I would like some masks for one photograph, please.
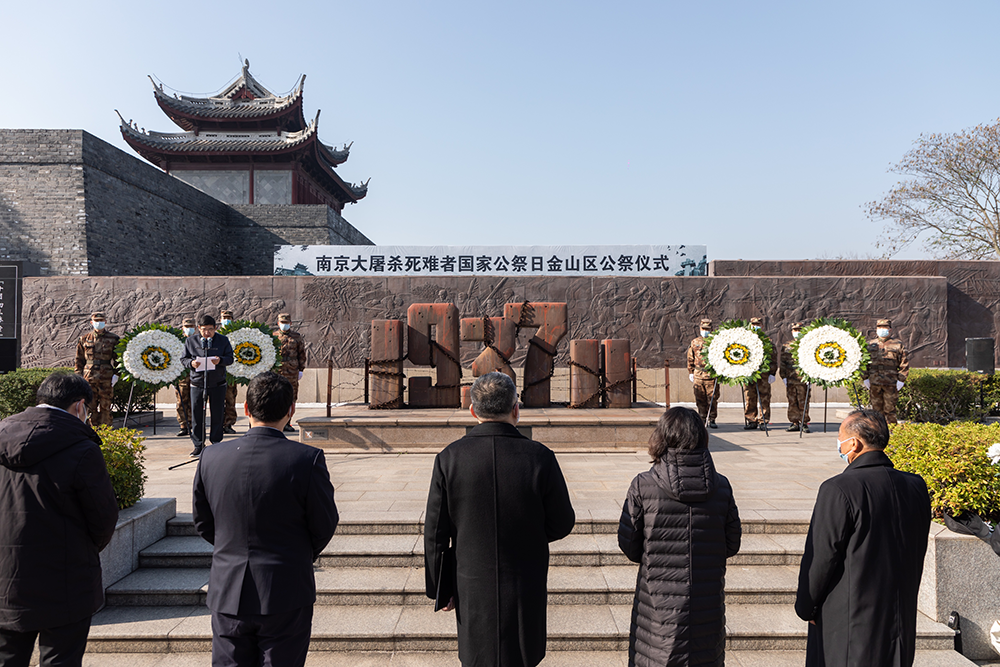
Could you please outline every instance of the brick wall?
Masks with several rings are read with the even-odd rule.
[[[372,244],[329,206],[229,206],[82,130],[0,130],[0,259],[28,260],[40,264],[42,275],[82,275],[101,276],[270,275],[273,270],[273,247],[277,244]]]
[[[31,261],[39,265],[42,275],[88,275],[87,240],[85,231],[84,182],[82,159],[82,130],[0,130],[0,258]]]

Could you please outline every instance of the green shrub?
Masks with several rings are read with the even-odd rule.
[[[1000,424],[987,425],[957,422],[949,425],[911,423],[894,425],[887,453],[896,468],[920,475],[926,483],[931,495],[934,514],[939,518],[944,510],[956,515],[963,510],[970,510],[993,522],[1000,520],[1000,467],[991,464],[987,451],[991,444],[1000,442]]]
[[[906,421],[942,424],[948,424],[955,421],[966,421],[979,422],[987,417],[1000,398],[1000,383],[991,376],[959,370],[912,369],[906,383],[900,394],[897,409],[900,418]]]
[[[29,368],[27,369],[19,369],[0,375],[0,419],[22,412],[29,407],[35,406],[37,389],[43,380],[55,371],[64,371],[73,372],[73,368]]]
[[[145,438],[140,431],[132,429],[116,429],[106,425],[100,425],[95,429],[102,441],[101,447],[118,503],[119,509],[130,507],[143,497],[144,485],[147,478],[144,472],[144,465]]]

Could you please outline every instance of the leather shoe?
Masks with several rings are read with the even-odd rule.
[[[187,428],[183,427],[176,433],[176,437],[181,437],[190,436],[190,430]]]
[[[710,420],[708,426],[712,429],[717,429],[718,427],[715,420]]]
[[[802,429],[803,432],[806,433],[810,433],[811,431],[808,424],[803,424]]]
[[[228,425],[223,427],[223,432],[227,434],[236,434],[236,432],[232,425]]]
[[[201,454],[203,449],[203,446],[199,445],[197,445],[191,453],[190,455],[192,458],[196,458],[200,457]]]
[[[747,422],[743,428],[743,430],[754,430],[758,428],[758,423],[756,422]]]
[[[283,429],[283,432],[291,433],[295,433],[296,431],[290,424],[286,424]]]
[[[786,431],[791,432],[797,431],[800,429],[799,424],[795,423],[792,423],[786,430]]]

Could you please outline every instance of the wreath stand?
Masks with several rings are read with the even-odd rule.
[[[128,423],[134,396],[135,383],[134,381],[130,383],[130,390],[125,412],[122,426],[123,428],[127,427]],[[152,434],[156,436],[156,412],[155,391],[153,395],[152,416]],[[135,425],[141,428],[143,426],[137,422]]]

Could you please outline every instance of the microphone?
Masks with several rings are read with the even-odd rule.
[[[202,340],[202,347],[205,351],[209,349],[209,339],[203,337]]]

